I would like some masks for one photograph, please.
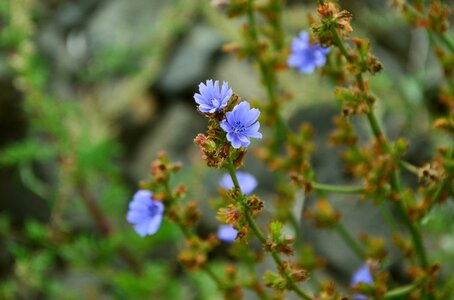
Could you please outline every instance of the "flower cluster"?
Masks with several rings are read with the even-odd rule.
[[[259,132],[260,124],[257,120],[261,113],[258,109],[250,107],[250,104],[246,101],[240,101],[238,96],[233,94],[232,90],[228,88],[228,83],[224,82],[221,89],[218,81],[208,80],[204,83],[199,84],[199,93],[194,93],[194,98],[198,106],[198,110],[203,113],[209,118],[208,135],[199,134],[193,142],[199,146],[203,154],[203,158],[209,166],[218,168],[223,166],[228,159],[232,158],[228,144],[235,149],[238,149],[237,154],[235,159],[241,157],[243,150],[249,146],[251,138],[262,138],[262,134]]]
[[[320,67],[324,65],[326,61],[326,57],[330,50],[329,48],[325,48],[317,44],[312,44],[310,41],[310,37],[308,33],[303,30],[299,35],[293,39],[291,49],[291,53],[287,61],[287,63],[290,67],[298,69],[299,72],[305,74],[309,74],[314,72],[315,68]]]
[[[251,174],[244,172],[236,172],[237,179],[241,190],[243,194],[248,195],[252,193],[257,186],[257,181],[255,177]],[[229,224],[225,224],[220,226],[217,232],[217,237],[221,240],[225,242],[229,243],[233,242],[236,238],[238,234],[237,230],[233,228],[233,226]],[[234,187],[234,184],[230,174],[226,173],[219,182],[220,186],[228,191]]]

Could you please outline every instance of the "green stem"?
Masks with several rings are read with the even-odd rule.
[[[112,228],[107,218],[104,214],[103,210],[99,206],[97,200],[89,188],[84,180],[79,180],[76,184],[77,190],[83,201],[83,202],[101,234],[107,238],[112,235]],[[139,275],[142,274],[143,270],[142,266],[136,259],[127,249],[123,247],[119,247],[117,250],[117,254],[121,257],[124,262],[128,264],[135,273]]]
[[[241,190],[236,174],[234,165],[231,159],[227,165],[227,169],[231,177],[235,187],[237,189],[240,191],[240,202],[243,208],[245,217],[248,224],[259,241],[264,245],[266,242],[265,236],[258,226],[254,219],[251,215],[249,209],[246,204],[244,195]],[[296,294],[302,298],[307,300],[311,300],[313,298],[307,294],[297,286],[290,276],[286,270],[285,266],[278,253],[275,250],[271,251],[271,255],[277,266],[279,271],[285,278],[287,282],[288,287],[293,290]]]
[[[339,185],[325,184],[316,182],[312,182],[312,187],[316,190],[327,192],[340,193],[345,193],[349,194],[351,193],[355,194],[356,193],[360,193],[364,192],[364,188],[360,186],[345,186]]]
[[[297,248],[302,245],[302,235],[299,222],[298,221],[293,214],[290,214],[289,218],[288,218],[290,223],[294,229],[295,231],[295,248]]]
[[[30,190],[40,197],[44,199],[49,199],[51,194],[51,190],[49,186],[36,177],[33,170],[31,165],[28,163],[18,164],[19,173],[22,183]]]
[[[385,221],[388,225],[392,232],[397,233],[398,231],[398,227],[392,215],[389,210],[385,205],[385,202],[383,202],[378,205],[378,206]]]
[[[361,260],[365,260],[365,254],[362,248],[357,242],[351,235],[347,229],[340,223],[338,223],[335,228],[341,237],[345,242],[351,249]]]
[[[454,53],[454,46],[452,42],[447,38],[445,34],[437,33],[436,34],[436,35],[440,40],[451,52],[452,53]]]
[[[209,265],[205,264],[204,263],[203,269],[212,279],[216,284],[218,287],[218,288],[222,290],[222,287],[223,285],[221,281],[214,272]]]
[[[382,140],[386,150],[387,151],[391,150],[390,149],[390,148],[387,142],[386,142],[384,134],[383,134],[378,121],[375,115],[371,110],[367,115],[367,118],[369,122],[369,124],[375,137],[380,143]]]
[[[220,291],[223,291],[223,286],[222,282],[219,278],[214,272],[208,264],[203,264],[202,268],[211,279],[215,282],[217,286]],[[194,235],[188,228],[188,227],[181,223],[181,222],[178,218],[175,222],[187,240],[191,239],[195,236]],[[172,193],[171,188],[170,190],[169,180],[164,181],[164,187],[169,199],[169,203],[175,203],[175,200]]]
[[[406,286],[396,288],[389,291],[385,293],[386,294],[379,298],[381,299],[390,299],[399,298],[404,296],[408,294],[418,288],[421,284],[421,282],[417,282]]]
[[[419,171],[418,167],[415,166],[403,160],[400,160],[399,162],[399,166],[411,173],[418,175]]]
[[[399,216],[399,218],[404,224],[410,232],[412,240],[420,265],[425,269],[427,269],[429,265],[426,253],[420,233],[418,229],[412,221],[405,210],[401,202],[396,202],[396,211]]]
[[[281,144],[287,134],[287,127],[282,117],[279,112],[278,105],[279,105],[277,97],[276,84],[276,77],[270,65],[263,59],[259,52],[259,42],[254,9],[254,0],[248,0],[247,13],[249,26],[248,27],[249,36],[252,42],[253,47],[255,50],[254,54],[260,70],[262,82],[266,89],[268,97],[271,107],[270,111],[274,114],[275,124],[273,132],[274,136],[274,142],[271,147],[273,153],[277,153]]]
[[[395,202],[396,210],[399,216],[399,218],[409,230],[412,240],[420,265],[424,268],[428,268],[428,262],[426,252],[423,243],[422,239],[421,234],[418,229],[412,221],[408,215],[401,201],[397,201],[399,202]],[[382,140],[384,144],[386,150],[389,151],[390,147],[386,140],[377,120],[374,114],[371,112],[367,114],[370,126],[377,140]],[[395,191],[400,195],[402,195],[403,190],[400,182],[398,169],[393,174],[391,180],[391,185],[394,191]]]
[[[350,62],[351,60],[350,54],[349,54],[337,31],[335,27],[331,27],[331,29],[330,29],[335,42],[342,54],[347,60],[348,61]]]

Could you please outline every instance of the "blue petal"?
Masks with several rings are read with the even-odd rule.
[[[137,224],[142,222],[146,220],[150,217],[147,210],[132,210],[128,211],[126,218],[129,223],[133,224]]]
[[[233,188],[234,186],[234,184],[229,173],[225,173],[224,175],[219,182],[219,185],[226,190],[229,190]]]
[[[311,64],[307,64],[305,65],[301,65],[299,69],[300,72],[304,74],[310,74],[314,72],[315,68],[315,66]]]
[[[162,215],[158,214],[160,215],[157,215],[149,221],[147,232],[150,236],[151,235],[155,234],[158,230],[161,224],[162,220]]]
[[[243,134],[239,134],[237,135],[243,146],[247,147],[250,143],[250,141],[249,137]]]
[[[134,226],[134,230],[142,237],[146,236],[148,232],[149,222],[149,220],[147,220],[140,223],[138,223]]]
[[[353,275],[351,280],[351,284],[353,285],[358,283],[361,282],[368,284],[369,284],[373,283],[373,279],[370,272],[369,266],[366,264],[357,269],[356,271]]]
[[[205,104],[201,104],[199,107],[199,109],[200,111],[205,113],[209,113],[213,108],[211,105]]]
[[[154,205],[156,209],[157,207],[156,213],[162,215],[164,211],[164,204],[162,202],[158,201],[153,201],[153,205]]]
[[[228,133],[227,134],[227,140],[230,141],[233,148],[237,149],[241,147],[241,142],[237,136],[237,135],[230,132]]]
[[[221,121],[220,126],[224,131],[228,133],[232,131],[233,129],[230,124],[229,124],[227,120],[225,120],[225,119]]]
[[[302,62],[302,60],[300,56],[293,54],[291,54],[288,59],[287,62],[287,64],[291,67],[298,67]]]
[[[250,110],[250,105],[248,102],[244,101],[235,106],[232,112],[234,117],[234,120],[237,121],[243,122],[243,119],[246,117]]]
[[[238,231],[234,229],[231,225],[223,225],[218,229],[217,236],[220,240],[221,240],[225,242],[230,243],[234,241],[238,233]]]
[[[254,176],[248,173],[237,171],[239,172],[236,172],[237,177],[241,189],[244,194],[247,195],[253,192],[257,185],[257,181]]]
[[[258,117],[260,116],[260,112],[258,109],[254,108],[252,108],[242,120],[242,121],[245,126],[252,126],[250,125],[257,121]]]
[[[223,82],[221,93],[221,98],[223,102],[222,101],[223,105],[222,108],[226,106],[233,93],[233,91],[232,90],[228,88],[228,84],[227,82]]]

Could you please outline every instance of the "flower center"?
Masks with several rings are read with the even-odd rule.
[[[155,204],[153,202],[149,208],[149,214],[152,218],[153,217],[157,214],[158,210],[158,206]]]
[[[242,123],[242,122],[239,121],[235,121],[232,127],[233,127],[233,133],[235,133],[235,134],[244,132],[246,128],[245,127]]]

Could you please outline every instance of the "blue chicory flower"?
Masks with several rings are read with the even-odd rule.
[[[351,281],[351,285],[355,285],[361,282],[364,283],[369,284],[373,284],[373,279],[368,265],[366,264],[365,264],[355,271],[355,272],[352,277]],[[369,298],[366,296],[361,294],[357,294],[353,296],[355,300],[366,300]]]
[[[251,109],[249,102],[243,101],[234,107],[232,111],[226,113],[226,119],[222,120],[221,124],[221,128],[227,133],[227,139],[235,149],[242,147],[248,147],[250,143],[250,138],[262,138],[262,134],[258,131],[260,127],[260,124],[257,120],[260,114],[259,110],[255,108]]]
[[[215,81],[213,85],[213,80],[207,80],[206,84],[200,83],[199,86],[199,93],[194,93],[194,98],[197,104],[199,104],[198,108],[201,112],[206,113],[213,113],[217,111],[222,110],[227,104],[233,93],[231,89],[229,89],[227,82],[223,82],[221,90],[219,86],[219,81]]]
[[[221,225],[218,230],[217,233],[217,237],[221,240],[228,243],[232,243],[235,239],[237,237],[238,231],[235,229],[230,225]]]
[[[126,217],[128,222],[134,225],[134,229],[139,235],[143,237],[147,235],[147,234],[152,235],[156,233],[160,226],[163,216],[164,209],[164,205],[160,202],[155,200],[152,196],[151,192],[147,190],[138,190],[134,195],[132,200],[129,205],[129,210]]]
[[[248,173],[238,171],[236,174],[241,191],[246,195],[248,195],[253,192],[257,185],[257,181],[253,175]],[[234,188],[234,184],[230,175],[230,174],[226,173],[221,179],[219,183],[221,187],[222,187],[227,190]]]
[[[308,74],[313,73],[316,67],[320,67],[324,65],[326,61],[326,56],[331,49],[322,47],[318,44],[311,44],[309,34],[303,30],[299,35],[293,39],[291,49],[291,53],[288,58],[287,63],[290,67],[298,69],[300,73]]]

